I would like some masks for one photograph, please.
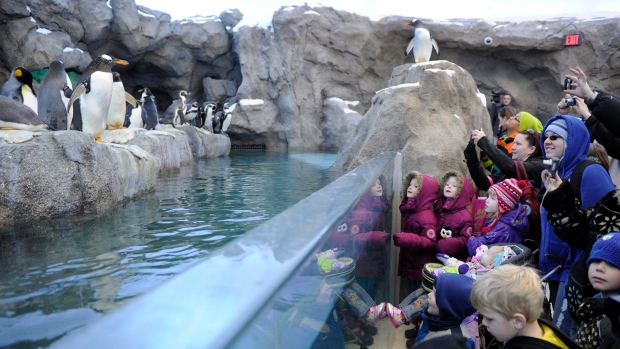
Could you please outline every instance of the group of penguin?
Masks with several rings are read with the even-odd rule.
[[[174,127],[184,124],[186,122],[196,127],[209,129],[213,133],[222,133],[227,131],[232,121],[232,112],[237,104],[230,105],[225,103],[222,110],[218,111],[218,103],[214,102],[205,102],[201,104],[197,102],[190,103],[186,103],[188,97],[191,93],[184,90],[180,90],[178,99],[174,100],[164,113],[163,117],[159,120],[161,124],[170,124]]]
[[[44,129],[57,130],[76,130],[91,134],[97,142],[102,141],[101,137],[106,129],[135,128],[156,129],[160,121],[155,102],[155,97],[149,88],[144,87],[138,90],[141,97],[137,100],[124,90],[119,73],[111,71],[114,65],[128,65],[126,61],[105,54],[95,58],[86,68],[74,89],[61,61],[53,61],[42,80],[38,90],[38,97],[33,86],[33,76],[25,67],[14,68],[9,79],[2,87],[0,94],[0,129],[13,129],[35,131]],[[214,133],[226,132],[232,121],[232,109],[226,103],[222,112],[215,113],[218,104],[208,102],[199,107],[197,103],[185,104],[185,98],[189,93],[181,90],[181,107],[176,99],[169,108],[174,115],[172,121],[173,125],[196,119],[202,121],[202,125],[208,120]],[[161,122],[167,120],[165,115]]]

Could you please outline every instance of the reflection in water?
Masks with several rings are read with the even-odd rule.
[[[332,181],[339,174],[326,171],[336,157],[332,154],[270,154],[251,152],[234,152],[231,157],[197,161],[193,166],[184,168],[179,175],[159,179],[155,192],[129,202],[102,216],[38,222],[26,227],[0,228],[0,346],[27,347],[47,346],[70,330],[90,322],[183,270],[198,259],[270,218]]]

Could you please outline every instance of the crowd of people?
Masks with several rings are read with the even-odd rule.
[[[340,348],[339,342],[353,339],[368,346],[378,329],[374,326],[382,317],[388,317],[395,328],[407,324],[407,347],[447,347],[480,348],[479,322],[506,348],[620,348],[620,227],[616,189],[610,176],[610,156],[620,157],[620,100],[608,92],[591,90],[583,71],[577,66],[566,76],[570,87],[558,105],[558,113],[543,125],[534,115],[511,107],[511,95],[504,93],[493,103],[490,112],[495,134],[488,138],[482,130],[471,130],[471,139],[463,151],[469,174],[447,171],[439,180],[414,170],[406,175],[399,209],[402,215],[401,233],[388,234],[387,214],[391,209],[380,177],[344,219],[325,246],[331,248],[318,260],[323,274],[346,269],[342,253],[356,262],[350,276],[333,295],[341,325],[349,330],[335,341],[316,342],[314,347]],[[406,285],[406,296],[398,306],[374,301],[377,282],[387,271],[387,253],[390,242],[399,247],[398,274]],[[512,247],[524,244],[539,252],[529,266],[515,265],[510,261],[520,253]],[[547,284],[554,316],[548,321],[542,318],[544,295],[541,276]],[[479,223],[471,212],[480,192],[486,192],[483,218]]]

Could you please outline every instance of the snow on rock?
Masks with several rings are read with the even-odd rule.
[[[311,11],[306,11],[305,10],[304,15],[307,14],[316,15],[320,16],[320,14],[318,12],[310,10]]]
[[[382,92],[385,92],[389,94],[390,92],[391,91],[396,89],[414,87],[420,87],[420,83],[404,83],[406,84],[401,84],[382,89],[376,92],[376,94],[378,94]]]
[[[243,99],[239,101],[239,104],[243,106],[249,106],[260,105],[264,104],[264,100],[260,99]]]
[[[425,71],[436,73],[437,72],[444,72],[450,76],[454,76],[455,72],[454,70],[449,69],[445,70],[441,69],[425,69]]]
[[[53,33],[49,30],[44,28],[39,28],[35,31],[42,34],[47,35],[51,33]]]

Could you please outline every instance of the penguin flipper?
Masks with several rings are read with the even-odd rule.
[[[137,102],[135,98],[130,94],[126,92],[125,93],[125,100],[131,104],[132,104],[135,109],[137,106]]]
[[[434,48],[438,56],[440,54],[439,51],[437,43],[433,37],[431,35],[431,41],[432,45]]]
[[[414,38],[416,37],[412,37],[406,49],[405,53],[406,57],[412,50],[414,46]]]
[[[73,104],[82,94],[86,92],[87,86],[86,88],[86,83],[81,83],[83,84],[79,84],[73,92],[67,106],[67,112],[69,112],[70,111]]]

